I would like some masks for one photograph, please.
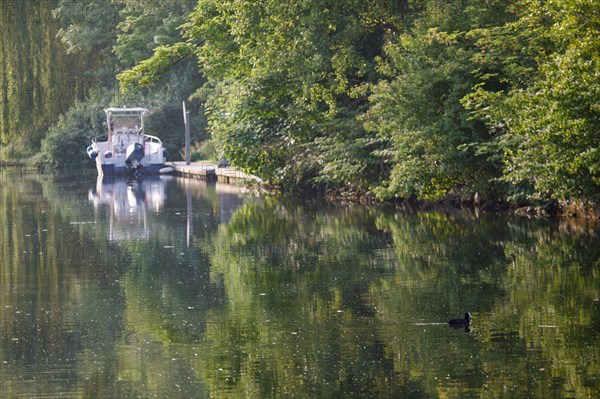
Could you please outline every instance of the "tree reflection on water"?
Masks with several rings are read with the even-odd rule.
[[[453,211],[409,212],[370,207],[255,196],[227,187],[176,179],[148,182],[132,197],[133,186],[96,187],[94,182],[48,181],[38,176],[11,176],[2,171],[4,183],[0,189],[1,249],[0,311],[1,397],[56,395],[122,397],[256,397],[273,396],[312,397],[594,397],[599,394],[599,251],[597,231],[594,226]],[[470,333],[448,327],[446,321],[469,311],[474,315]],[[93,194],[109,188],[114,201],[97,202]],[[115,214],[114,204],[124,205]]]

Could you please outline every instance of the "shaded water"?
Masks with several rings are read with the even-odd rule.
[[[600,248],[597,231],[583,226],[499,216],[452,212],[407,213],[376,208],[274,199],[240,193],[237,188],[176,179],[147,179],[142,182],[106,181],[99,184],[88,179],[53,179],[12,170],[1,170],[0,199],[0,397],[172,397],[321,397],[502,398],[599,397],[600,391]],[[468,330],[450,328],[445,321],[462,315],[470,310],[474,323]]]

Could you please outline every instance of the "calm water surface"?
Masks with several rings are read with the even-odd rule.
[[[178,179],[147,179],[141,182],[103,181],[75,177],[51,178],[11,169],[0,170],[0,398],[76,397],[141,398],[267,397],[488,398],[597,398],[600,394],[600,247],[598,232],[588,225],[454,212],[415,212],[263,197],[242,193],[236,188]],[[462,315],[470,310],[474,323],[468,330],[450,328],[445,321]]]

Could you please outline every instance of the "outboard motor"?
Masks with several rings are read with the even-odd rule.
[[[130,172],[134,173],[138,171],[141,167],[141,162],[144,156],[144,148],[141,144],[136,142],[128,146],[126,153],[126,158],[125,162],[129,168]]]
[[[95,159],[98,155],[98,153],[95,148],[91,145],[89,146],[88,146],[86,150],[88,154],[88,155],[91,159]]]

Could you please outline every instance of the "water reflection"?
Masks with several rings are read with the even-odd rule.
[[[90,190],[88,197],[96,213],[100,212],[106,207],[109,215],[109,223],[108,240],[113,241],[136,239],[148,239],[150,234],[147,216],[148,211],[159,212],[163,207],[166,197],[166,181],[172,177],[159,177],[140,179],[132,179],[109,177],[104,176],[98,179],[95,189]]]
[[[219,209],[219,223],[224,224],[228,223],[232,215],[243,203],[242,190],[237,187],[194,180],[175,179],[171,176],[164,176],[146,177],[142,179],[132,179],[107,176],[99,178],[94,188],[90,189],[88,195],[89,202],[93,205],[96,218],[102,220],[108,215],[108,237],[109,241],[146,240],[150,238],[152,228],[161,228],[148,222],[148,214],[161,212],[167,199],[167,183],[177,184],[178,189],[177,196],[186,198],[186,242],[188,247],[194,234],[194,209],[193,202],[194,196],[199,194],[212,201],[216,201]]]
[[[4,176],[0,192],[0,237],[2,244],[0,275],[0,397],[402,397],[598,397],[600,390],[600,248],[595,227],[456,212],[405,213],[357,206],[340,206],[321,202],[251,197],[235,188],[176,179],[132,183],[123,182],[49,181],[38,176]],[[447,320],[470,310],[474,317],[469,333],[449,327]]]

